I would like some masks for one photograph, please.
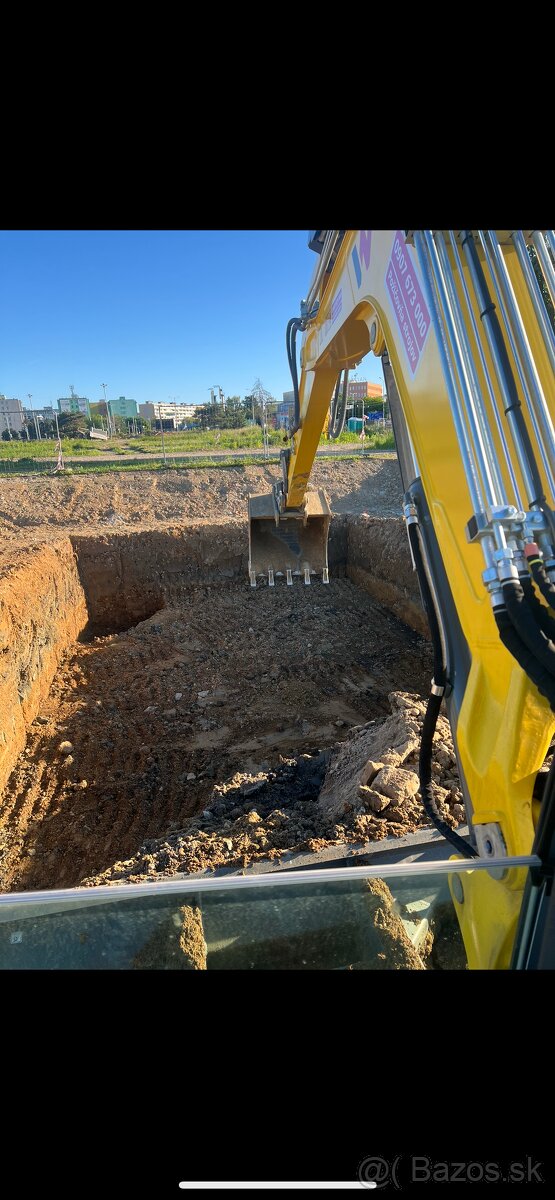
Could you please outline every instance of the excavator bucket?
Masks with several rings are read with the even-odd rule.
[[[331,511],[324,490],[306,492],[305,504],[302,510],[290,510],[280,514],[274,493],[261,494],[249,496],[249,574],[251,586],[256,587],[257,578],[263,576],[272,587],[276,576],[285,578],[288,584],[292,584],[294,576],[301,576],[306,584],[311,582],[311,576],[321,577],[323,582],[329,582],[327,548]]]

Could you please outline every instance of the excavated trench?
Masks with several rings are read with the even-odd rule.
[[[431,655],[402,523],[394,518],[337,516],[330,529],[330,584],[249,588],[247,574],[247,533],[243,522],[193,523],[179,529],[68,537],[23,551],[0,581],[0,891],[74,886],[136,852],[143,839],[161,837],[207,806],[213,787],[239,771],[269,770],[289,754],[314,754],[344,738],[350,729],[389,712],[387,695],[394,690],[424,693],[429,683]]]

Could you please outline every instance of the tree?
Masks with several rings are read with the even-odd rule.
[[[265,389],[260,378],[256,378],[252,388],[250,397],[245,398],[251,401],[251,419],[255,420],[257,424],[262,425],[264,408],[271,404],[275,404],[276,402],[269,392]]]
[[[58,424],[61,437],[78,438],[86,438],[88,433],[87,426],[87,419],[82,413],[61,413],[58,417]]]
[[[2,435],[1,436],[3,441],[11,441],[12,439],[12,434],[11,429],[7,428],[2,431]]]

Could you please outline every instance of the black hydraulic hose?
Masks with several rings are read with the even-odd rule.
[[[535,583],[551,608],[555,609],[555,587],[550,581],[542,561],[539,557],[528,557],[528,565]]]
[[[531,577],[529,576],[519,576],[520,582],[528,605],[532,613],[537,624],[546,636],[548,638],[555,643],[555,620],[546,607],[539,600],[534,589]]]
[[[337,440],[343,431],[346,415],[348,392],[348,377],[349,373],[346,368],[343,373],[339,375],[336,386],[332,403],[330,417],[329,436],[331,440]],[[343,385],[341,399],[339,395],[341,387],[342,374],[343,376]]]
[[[438,830],[464,857],[469,858],[479,857],[476,849],[440,818],[437,812],[433,792],[431,764],[432,760],[433,739],[442,702],[442,696],[438,696],[432,693],[429,697],[422,730],[419,760],[419,774],[422,803],[426,813]]]
[[[476,278],[476,284],[480,309],[480,318],[496,349],[510,402],[505,411],[505,416],[510,412],[514,412],[514,418],[536,495],[528,498],[530,506],[535,504],[541,507],[547,503],[527,426],[524,417],[495,305],[491,297],[471,230],[465,230],[461,244],[471,259]]]
[[[530,608],[527,603],[525,593],[518,580],[504,582],[502,589],[503,597],[507,611],[521,640],[538,662],[555,678],[555,645],[545,635],[539,627]]]
[[[419,583],[425,611],[428,621],[432,642],[434,662],[434,681],[437,686],[444,688],[446,683],[446,665],[444,661],[443,647],[436,608],[425,568],[420,540],[419,528],[417,522],[413,522],[408,525],[408,535]]]
[[[294,423],[290,433],[291,435],[299,429],[300,425],[300,404],[298,378],[298,371],[296,353],[296,334],[299,329],[302,329],[303,323],[301,319],[295,317],[289,320],[286,331],[286,346],[289,366],[293,385],[294,399]]]
[[[535,656],[522,641],[505,607],[499,606],[493,609],[494,615],[502,643],[515,659],[538,689],[538,690],[549,702],[551,708],[555,713],[555,681],[549,672],[540,664]]]
[[[441,834],[466,858],[478,857],[478,853],[472,845],[458,834],[445,822],[438,815],[433,793],[432,776],[432,763],[433,739],[441,706],[443,693],[446,682],[446,664],[444,659],[443,646],[436,607],[426,571],[417,522],[411,522],[408,526],[408,535],[419,582],[423,602],[431,633],[434,661],[434,672],[433,685],[442,691],[438,696],[433,690],[429,697],[422,730],[419,759],[419,771],[420,789],[423,807],[428,817]]]

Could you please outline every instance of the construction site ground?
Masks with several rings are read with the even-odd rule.
[[[27,730],[27,740],[1,796],[0,887],[2,891],[65,888],[87,883],[148,879],[275,859],[287,851],[403,834],[426,824],[417,792],[416,764],[418,732],[431,673],[430,643],[345,576],[324,584],[249,588],[246,578],[173,588],[166,606],[129,628],[99,637],[82,634],[64,652],[49,690]],[[110,527],[136,532],[197,520],[245,520],[247,494],[269,488],[277,470],[255,467],[64,479],[2,480],[0,487],[0,574],[9,573],[16,557],[71,531],[103,534]],[[333,512],[392,517],[400,514],[401,488],[396,461],[375,459],[318,465],[312,482],[328,490]],[[464,817],[447,721],[442,717],[437,736],[437,799],[443,816],[455,827]]]

